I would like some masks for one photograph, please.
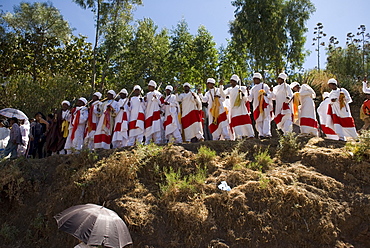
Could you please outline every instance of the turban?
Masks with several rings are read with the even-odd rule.
[[[191,88],[191,85],[188,83],[184,83],[183,86],[184,87],[189,86],[187,87]]]
[[[239,82],[240,80],[239,76],[235,74],[233,75],[232,76],[230,80],[235,80],[233,81]]]
[[[337,80],[333,78],[332,78],[328,80],[328,84],[333,84],[338,85]]]
[[[279,78],[283,79],[285,81],[286,80],[288,76],[284,73],[280,73],[278,77]]]
[[[70,102],[66,100],[62,101],[61,105],[66,104],[69,106],[70,106]]]
[[[294,82],[290,84],[290,88],[292,89],[297,86],[301,86],[300,85],[298,82]]]
[[[166,90],[170,90],[172,92],[173,91],[173,87],[171,85],[167,85],[165,89]]]
[[[135,85],[133,89],[133,90],[137,90],[141,91],[142,90],[140,86],[139,85]]]
[[[207,81],[207,83],[215,84],[215,79],[211,78],[208,78]]]
[[[323,99],[330,97],[329,96],[329,92],[324,92],[322,95]]]
[[[256,78],[261,80],[262,79],[262,75],[261,74],[257,72],[258,73],[254,73],[253,75],[253,79]]]
[[[150,80],[148,86],[153,86],[155,89],[157,87],[157,83],[153,80]]]
[[[113,99],[116,95],[116,94],[114,90],[110,90],[106,93],[111,94],[113,95]]]
[[[86,98],[82,97],[77,100],[79,100],[83,102],[85,106],[87,103],[87,102]]]
[[[98,99],[101,99],[102,95],[100,92],[96,92],[92,95],[94,96],[94,95],[98,97]]]
[[[128,93],[126,89],[124,88],[118,93],[122,93],[127,95]]]

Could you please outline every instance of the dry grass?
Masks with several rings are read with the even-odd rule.
[[[277,139],[266,144],[259,141],[231,142],[224,153],[221,149],[203,148],[198,144],[190,151],[181,146],[139,146],[134,149],[118,151],[105,151],[69,156],[58,156],[40,160],[10,162],[0,168],[7,175],[0,179],[2,188],[0,219],[4,225],[0,232],[3,238],[12,239],[12,233],[17,239],[11,242],[14,247],[22,247],[23,243],[36,244],[31,247],[72,247],[78,243],[73,237],[57,230],[52,216],[70,206],[89,202],[103,204],[117,212],[128,225],[136,247],[329,247],[355,244],[361,247],[370,247],[369,231],[366,227],[370,218],[370,208],[369,185],[370,161],[355,162],[344,153],[345,148],[322,146],[325,141],[316,139],[308,142],[297,155],[298,160],[291,164],[269,156],[278,148]],[[21,178],[25,179],[15,190],[24,205],[11,203],[3,187],[16,182]],[[225,180],[232,189],[228,192],[219,190],[216,185]],[[247,167],[256,163],[255,171]],[[217,147],[212,143],[207,143],[207,147]],[[208,170],[210,164],[214,165],[213,171]],[[17,233],[29,233],[22,236]]]

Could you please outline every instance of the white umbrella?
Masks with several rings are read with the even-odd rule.
[[[21,111],[17,109],[10,108],[0,109],[0,115],[2,115],[9,118],[16,117],[17,119],[24,120],[28,120],[28,117]]]

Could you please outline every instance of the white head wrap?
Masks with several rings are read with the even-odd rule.
[[[285,81],[286,80],[288,76],[284,73],[280,73],[278,77],[279,78],[283,79]]]
[[[70,106],[70,102],[66,100],[62,101],[61,105],[66,104],[69,106]]]
[[[128,95],[128,93],[126,89],[124,88],[118,93],[122,93]]]
[[[116,94],[114,90],[110,90],[106,93],[111,94],[113,95],[113,99],[116,95]]]
[[[100,98],[101,100],[102,94],[99,92],[95,92],[93,95],[97,96],[99,100]]]
[[[192,86],[188,83],[185,83],[184,82],[183,87],[188,86],[190,89],[191,87]]]
[[[297,86],[299,86],[301,85],[297,82],[292,82],[290,85],[291,90],[292,89]]]
[[[231,76],[233,77],[230,78],[230,80],[235,80],[233,81],[239,82],[240,80],[239,76],[235,74]]]
[[[261,80],[262,79],[262,75],[261,74],[257,72],[258,73],[254,73],[253,75],[253,79],[256,78]]]
[[[216,80],[215,82],[215,79],[211,78],[208,78],[207,81],[207,83],[210,83],[215,84]]]
[[[150,80],[148,86],[152,86],[156,88],[157,87],[157,83],[153,80]]]
[[[77,100],[79,100],[83,102],[84,104],[85,105],[86,105],[88,101],[87,100],[86,98],[82,97]]]
[[[170,90],[172,92],[173,91],[173,87],[171,85],[167,85],[165,89],[166,90]]]
[[[327,98],[328,96],[329,98],[329,92],[324,92],[322,95],[323,99]]]
[[[337,80],[333,78],[331,78],[328,80],[328,84],[333,84],[338,85]]]
[[[142,90],[140,86],[139,85],[135,85],[133,89],[133,90],[137,90],[141,91]]]

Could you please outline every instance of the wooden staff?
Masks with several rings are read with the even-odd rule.
[[[123,107],[126,105],[131,96],[134,91],[134,88],[127,97],[123,105]]]
[[[157,88],[157,90],[158,92],[161,86],[162,86],[163,82],[161,82]],[[157,98],[155,94],[154,95],[151,100],[152,101],[154,101],[154,99],[158,99]]]

